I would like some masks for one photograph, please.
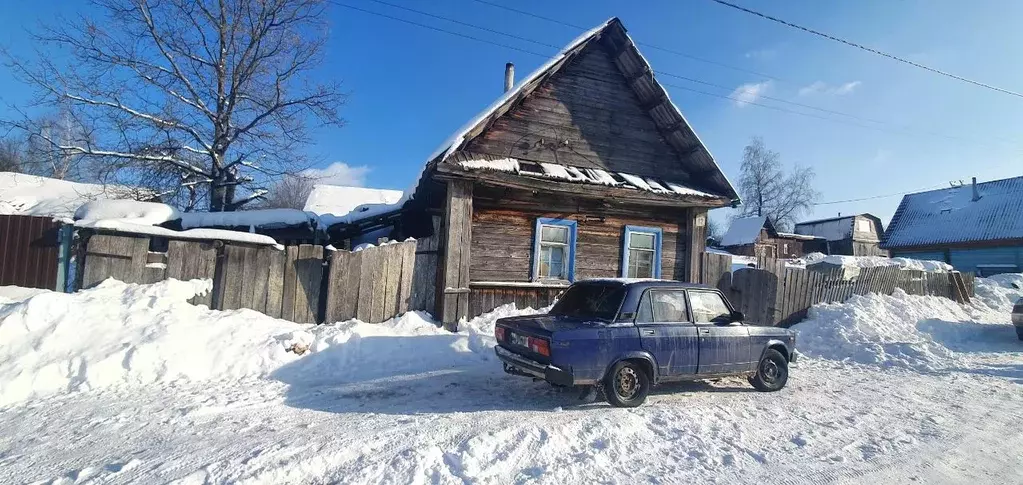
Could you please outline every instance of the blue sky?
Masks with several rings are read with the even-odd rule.
[[[741,72],[650,49],[642,50],[656,69],[726,86],[721,89],[658,76],[663,82],[728,96],[739,91],[757,102],[873,128],[787,113],[669,87],[671,95],[731,180],[737,179],[742,148],[752,136],[759,136],[788,163],[813,166],[822,202],[889,194],[945,185],[951,180],[1006,178],[1023,174],[1023,142],[1016,136],[1023,127],[1023,99],[958,82],[810,35],[703,0],[632,2],[602,0],[571,2],[491,0],[578,25],[591,26],[618,15],[635,40],[669,48],[774,77]],[[457,128],[501,94],[504,62],[514,62],[521,77],[546,59],[334,6],[327,59],[314,76],[342,79],[350,97],[343,111],[347,126],[318,131],[309,151],[327,163],[344,162],[348,180],[373,187],[403,189],[413,182],[426,157]],[[1023,90],[1023,37],[1017,24],[1023,16],[1023,2],[991,0],[966,4],[951,0],[879,0],[847,2],[736,0],[743,5],[961,75],[1010,89]],[[578,36],[579,31],[467,0],[387,1],[559,46]],[[16,53],[30,52],[24,29],[58,14],[72,15],[89,10],[79,3],[39,0],[30,4],[7,1],[0,24],[0,42]],[[345,0],[362,8],[547,54],[554,50],[440,21],[365,0]],[[896,196],[851,203],[818,205],[811,216],[824,217],[840,213],[873,212],[887,222],[901,199]],[[5,104],[25,102],[28,91],[0,69],[0,98]],[[762,98],[764,95],[884,122],[880,124],[823,113]],[[728,211],[714,211],[712,218],[725,219]]]

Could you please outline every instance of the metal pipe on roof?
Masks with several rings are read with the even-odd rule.
[[[514,84],[514,64],[510,62],[506,63],[504,81],[504,92],[508,92],[513,88]]]

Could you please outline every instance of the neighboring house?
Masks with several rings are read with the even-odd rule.
[[[977,183],[974,177],[973,184],[905,195],[893,217],[882,244],[893,256],[943,261],[962,271],[968,271],[986,275],[1023,270],[1023,176],[981,183]]]
[[[886,256],[887,252],[880,248],[880,240],[884,230],[880,218],[868,213],[800,222],[795,225],[794,230],[797,234],[819,237],[827,241],[826,247],[822,247],[819,252],[831,255],[870,256]]]
[[[376,243],[378,239],[391,236],[395,220],[396,210],[403,197],[403,191],[370,188],[317,184],[307,198],[304,210],[317,215],[332,244],[339,248],[351,248],[363,243]],[[382,212],[386,217],[373,218],[368,215]],[[349,224],[350,220],[356,220],[356,224]]]
[[[720,242],[720,246],[728,252],[734,255],[764,258],[798,258],[807,253],[819,251],[824,247],[825,241],[819,237],[781,232],[777,231],[772,221],[766,215],[734,219]]]
[[[700,254],[705,248],[707,209],[737,204],[737,194],[708,151],[675,106],[617,17],[584,34],[514,87],[507,85],[505,94],[460,130],[429,158],[413,190],[400,202],[401,210],[374,209],[359,217],[349,217],[345,224],[358,226],[364,218],[396,222],[395,237],[427,237],[435,226],[440,239],[437,278],[437,315],[448,325],[506,303],[537,308],[547,305],[572,281],[597,277],[649,277],[693,281],[698,273]]]

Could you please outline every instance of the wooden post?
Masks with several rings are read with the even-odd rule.
[[[676,275],[676,279],[688,282],[696,283],[700,282],[701,260],[701,256],[704,252],[706,247],[707,219],[707,209],[698,208],[694,208],[688,211],[689,217],[685,225],[686,231],[686,236],[683,241],[686,246],[686,256],[687,262],[685,275]]]
[[[65,224],[60,227],[58,234],[59,239],[57,277],[56,284],[54,289],[59,292],[67,292],[67,278],[69,271],[71,251],[71,244],[74,237],[74,226],[69,224]]]
[[[446,329],[456,332],[458,320],[468,317],[469,283],[469,272],[472,214],[472,197],[473,185],[471,181],[459,180],[448,181],[445,214],[443,281],[442,286],[443,296],[441,314]]]

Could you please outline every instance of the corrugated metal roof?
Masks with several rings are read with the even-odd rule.
[[[1023,176],[976,184],[980,198],[974,202],[972,186],[968,183],[961,186],[905,195],[884,236],[882,248],[893,248],[1014,239],[1023,239]]]
[[[755,243],[759,237],[760,231],[769,221],[767,216],[754,216],[752,217],[740,218],[733,220],[728,230],[721,239],[720,245],[724,247],[751,244]]]

